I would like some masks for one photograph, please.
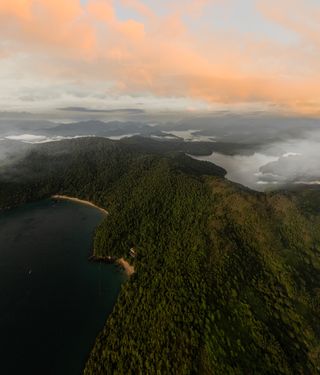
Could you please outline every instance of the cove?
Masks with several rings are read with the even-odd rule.
[[[0,374],[28,374],[77,375],[81,373],[96,337],[101,330],[116,301],[122,284],[126,278],[124,272],[115,265],[101,264],[87,261],[91,251],[94,230],[103,217],[103,213],[94,208],[68,201],[59,201],[46,200],[39,202],[25,205],[19,208],[0,214]]]

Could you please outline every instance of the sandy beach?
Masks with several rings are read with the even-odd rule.
[[[54,195],[50,198],[54,199],[69,200],[78,203],[94,207],[102,212],[107,215],[108,213],[106,210],[96,205],[89,201],[83,200],[77,198],[64,195]],[[120,265],[125,271],[128,276],[130,276],[135,272],[133,266],[129,264],[130,263],[123,258],[121,258],[116,260],[116,263]],[[105,258],[101,258],[101,260],[105,260]],[[96,260],[100,260],[97,257]]]
[[[84,204],[88,206],[94,207],[102,212],[107,215],[108,213],[106,210],[96,205],[89,201],[83,200],[77,198],[64,195],[54,195],[50,198],[54,199],[69,200],[77,203]]]
[[[134,267],[127,262],[124,258],[121,258],[117,260],[117,263],[124,268],[125,271],[128,276],[131,276],[135,271],[134,272]]]

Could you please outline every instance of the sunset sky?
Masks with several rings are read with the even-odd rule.
[[[134,107],[148,109],[191,110],[257,110],[293,112],[317,116],[320,112],[320,4],[317,0],[98,0],[0,0],[0,110],[39,110],[56,108],[67,105],[75,105],[93,108],[105,108]]]

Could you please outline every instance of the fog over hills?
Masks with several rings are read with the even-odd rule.
[[[26,144],[41,143],[88,136],[106,137],[114,140],[138,136],[145,137],[164,142],[173,142],[182,141],[204,143],[204,151],[196,154],[202,160],[208,160],[224,167],[228,172],[227,178],[256,190],[274,189],[289,184],[318,184],[320,180],[319,144],[320,138],[320,123],[319,119],[271,115],[264,113],[235,114],[230,112],[202,113],[175,113],[147,112],[135,108],[112,109],[93,109],[81,107],[66,107],[47,113],[26,113],[0,112],[0,157],[4,158],[26,148]]]

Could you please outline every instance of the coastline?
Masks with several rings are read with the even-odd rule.
[[[103,263],[112,264],[116,264],[120,266],[125,272],[128,277],[129,277],[135,273],[134,266],[133,266],[127,261],[122,257],[118,259],[114,257],[108,256],[105,257],[92,255],[89,258],[90,261]]]
[[[89,201],[80,199],[77,198],[64,195],[55,195],[51,196],[51,199],[54,199],[67,200],[82,204],[93,207],[104,213],[106,216],[108,213],[108,211],[100,207]]]
[[[124,269],[126,273],[129,277],[133,274],[134,274],[135,270],[134,271],[134,266],[130,265],[130,263],[123,258],[121,258],[116,261],[117,265],[118,264]]]
[[[93,255],[88,259],[99,262],[114,263],[115,263],[122,267],[127,275],[128,276],[130,277],[135,271],[133,266],[127,261],[122,257],[118,259],[113,258],[109,256],[110,257],[97,257]],[[108,211],[100,207],[89,201],[80,199],[75,197],[65,196],[67,195],[60,195],[56,194],[58,195],[52,195],[50,199],[54,199],[67,200],[82,204],[93,207],[99,210],[105,214],[106,215],[108,215]]]

